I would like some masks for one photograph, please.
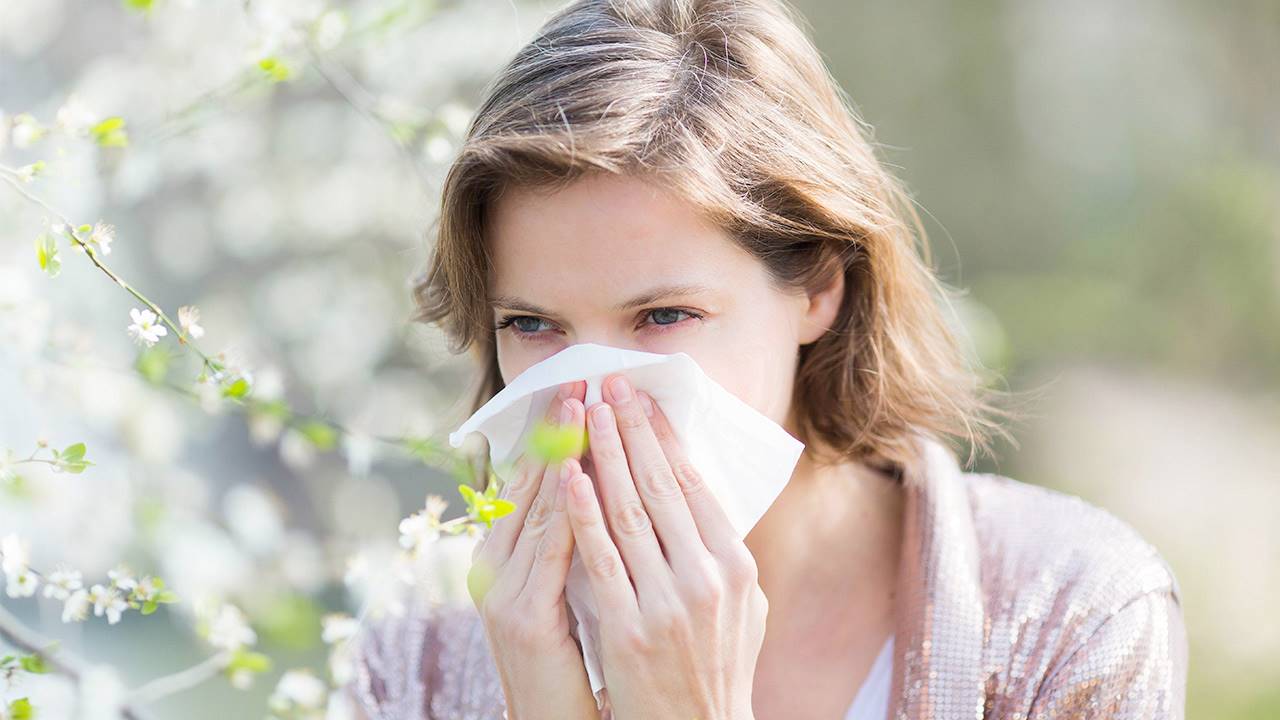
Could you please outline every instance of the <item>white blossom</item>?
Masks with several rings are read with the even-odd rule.
[[[29,562],[29,543],[11,532],[0,541],[0,555],[3,555],[3,562],[1,566],[6,575],[17,574],[26,570]]]
[[[55,118],[55,122],[58,127],[72,134],[82,134],[98,122],[98,118],[80,99],[77,95],[73,94],[68,97],[66,101],[57,111]]]
[[[24,113],[14,117],[15,122],[12,132],[13,145],[17,148],[25,148],[29,147],[45,135],[45,130],[32,115]]]
[[[253,672],[243,668],[234,669],[229,675],[228,680],[231,686],[238,690],[247,690],[252,687],[255,676]]]
[[[127,591],[131,590],[137,586],[137,582],[132,573],[125,565],[119,565],[108,572],[108,577],[117,588]]]
[[[339,10],[327,10],[315,21],[312,31],[313,36],[318,47],[323,50],[329,50],[335,47],[340,43],[348,28],[348,23],[345,13]]]
[[[241,610],[236,606],[229,604],[223,604],[210,624],[207,640],[210,644],[217,648],[233,651],[256,643],[257,637]]]
[[[61,567],[48,574],[45,580],[44,597],[65,601],[75,592],[83,587],[81,572],[69,568]]]
[[[195,339],[199,339],[204,335],[204,331],[203,327],[199,325],[200,313],[198,309],[194,306],[183,306],[178,309],[178,315],[179,323],[185,333]]]
[[[439,529],[441,515],[447,507],[447,501],[437,495],[428,495],[426,502],[425,509],[417,512],[402,520],[399,525],[400,539],[400,546],[416,554],[437,540],[441,534]]]
[[[400,546],[415,553],[439,539],[440,533],[438,529],[432,526],[430,518],[420,511],[402,520],[399,525],[400,539]]]
[[[328,644],[334,644],[348,639],[354,636],[358,629],[360,624],[358,620],[344,613],[331,613],[323,617],[322,641]]]
[[[72,592],[65,602],[61,618],[63,623],[82,621],[87,617],[91,604],[88,592],[82,589]]]
[[[325,683],[307,670],[292,669],[284,673],[268,701],[269,707],[280,712],[287,711],[295,707],[310,710],[320,709],[328,703],[328,689]]]
[[[155,584],[155,580],[150,576],[144,576],[142,579],[137,581],[134,587],[134,595],[136,600],[144,603],[155,599],[160,594],[160,588]]]
[[[29,597],[35,593],[38,583],[38,578],[28,569],[24,569],[17,573],[7,574],[6,592],[10,598]]]
[[[99,247],[103,254],[110,254],[111,250],[110,245],[115,239],[115,229],[113,225],[98,221],[92,229],[88,237],[85,242]]]
[[[133,323],[127,328],[136,341],[144,342],[149,346],[154,345],[159,339],[167,334],[167,330],[163,325],[158,323],[158,316],[149,309],[143,309],[133,308],[130,312]]]
[[[99,617],[105,614],[110,624],[116,624],[121,618],[123,611],[128,608],[128,604],[117,590],[96,583],[89,591],[89,599],[93,604],[94,616]]]

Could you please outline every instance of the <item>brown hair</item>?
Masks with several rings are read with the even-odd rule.
[[[778,288],[818,291],[840,271],[846,276],[843,306],[830,332],[800,350],[793,402],[802,442],[819,440],[844,458],[890,465],[897,476],[916,461],[914,432],[969,443],[971,465],[977,447],[989,452],[992,433],[1010,436],[992,417],[1011,417],[984,397],[998,391],[985,388],[942,313],[950,291],[932,272],[922,224],[904,187],[879,164],[858,117],[788,5],[774,0],[579,0],[556,12],[494,80],[445,179],[435,247],[428,268],[414,288],[420,322],[440,322],[456,354],[470,349],[483,366],[472,412],[503,388],[485,287],[489,267],[483,236],[487,204],[510,183],[553,188],[590,172],[622,173],[652,179],[689,201],[763,263]]]

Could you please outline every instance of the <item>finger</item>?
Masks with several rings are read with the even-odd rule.
[[[573,535],[595,597],[602,614],[605,609],[619,622],[635,622],[639,615],[638,601],[621,556],[607,530],[601,508],[588,476],[578,471],[569,481],[568,515]]]
[[[591,407],[589,426],[590,450],[596,474],[595,478],[604,501],[603,508],[616,545],[635,585],[637,597],[643,600],[659,597],[669,597],[674,587],[674,578],[654,532],[651,520],[637,492],[611,407],[606,401]]]
[[[564,592],[574,547],[574,538],[567,511],[568,479],[580,471],[581,466],[576,459],[570,458],[559,464],[560,470],[551,517],[537,547],[526,584],[522,591],[536,607],[554,607],[560,602]]]
[[[617,375],[606,379],[606,389],[615,414],[630,471],[669,565],[679,575],[704,565],[710,558],[671,465],[650,424],[645,407],[624,375]]]
[[[689,459],[687,454],[676,438],[674,431],[660,406],[654,401],[654,413],[650,419],[650,425],[676,477],[705,547],[719,559],[727,559],[737,553],[741,539],[722,507]]]
[[[528,512],[508,562],[511,569],[511,576],[518,579],[516,587],[521,589],[526,582],[537,547],[551,517],[557,488],[563,463],[545,464],[541,487]],[[564,425],[581,425],[583,412],[581,403],[574,397],[564,401],[566,414]]]
[[[546,462],[532,453],[525,452],[517,460],[515,471],[500,496],[516,504],[513,511],[495,520],[485,539],[474,554],[473,561],[482,556],[495,567],[505,564],[509,559],[514,549],[516,538],[524,524],[536,497],[543,489]],[[579,395],[585,398],[585,382],[563,384],[550,403],[543,418],[544,422],[555,422],[563,410],[563,398]]]

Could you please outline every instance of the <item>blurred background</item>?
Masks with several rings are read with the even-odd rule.
[[[140,700],[153,718],[260,717],[284,670],[304,667],[323,680],[343,673],[325,615],[353,613],[384,589],[407,530],[397,526],[434,492],[449,500],[448,519],[467,510],[433,444],[463,418],[472,373],[435,328],[412,323],[408,279],[423,263],[442,176],[486,82],[557,4],[513,1],[2,0],[0,13],[0,353],[0,462],[0,532],[29,540],[32,569],[78,568],[87,589],[123,561],[139,574],[160,574],[181,599],[152,615],[62,623],[62,602],[44,596],[0,598],[7,615],[83,661],[80,696],[59,676],[22,674],[3,700],[29,695],[50,718],[108,718],[111,702]],[[999,388],[1039,392],[1012,444],[975,468],[1080,495],[1131,523],[1169,559],[1181,586],[1191,646],[1187,717],[1280,717],[1280,628],[1272,608],[1280,590],[1280,47],[1280,5],[1271,0],[924,2],[797,0],[821,52],[924,212],[935,263],[948,284],[966,291],[958,310],[975,352]],[[125,330],[139,302],[60,238],[60,273],[50,279],[32,249],[47,223],[112,223],[115,241],[99,259],[176,320],[178,306],[197,305],[204,334],[195,344],[252,389],[249,403],[228,385],[194,384],[202,362],[170,336],[142,349]],[[177,693],[147,683],[210,658],[209,620],[198,611],[205,598],[240,606],[271,669],[252,668],[253,682],[200,671]],[[433,568],[432,592],[457,598],[470,551],[466,534],[437,542],[412,561]],[[92,465],[75,474],[23,460],[44,441],[59,449],[83,441]]]

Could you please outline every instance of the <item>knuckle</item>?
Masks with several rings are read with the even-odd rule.
[[[651,609],[647,612],[649,632],[649,636],[672,640],[685,637],[689,634],[689,624],[687,615],[678,606],[670,604],[663,604]]]
[[[673,472],[666,466],[655,468],[647,468],[642,471],[642,483],[649,491],[652,496],[661,500],[669,500],[678,498],[682,496],[682,491]]]
[[[719,607],[723,600],[724,592],[724,586],[716,577],[708,576],[691,583],[688,590],[690,604],[700,611],[706,611],[713,610]]]
[[[525,520],[525,525],[530,528],[537,528],[544,525],[549,515],[550,506],[545,497],[539,495],[534,501],[530,508]]]
[[[623,570],[620,560],[614,553],[600,553],[592,558],[587,564],[590,571],[600,578],[606,580],[610,580],[621,574]]]
[[[617,418],[617,423],[620,429],[627,430],[635,430],[644,426],[647,422],[646,416],[639,410],[637,406],[630,406],[621,412],[615,413]]]
[[[619,636],[617,640],[625,651],[630,654],[645,655],[652,651],[653,643],[650,637],[643,628],[627,624],[618,630]]]
[[[543,536],[535,548],[535,561],[544,564],[555,564],[556,561],[562,561],[567,554],[561,544],[552,538],[552,535],[548,534]]]
[[[687,461],[681,461],[672,469],[680,487],[686,496],[695,496],[705,491],[706,485],[700,472]]]
[[[738,588],[754,586],[758,584],[758,567],[754,558],[748,550],[742,548],[735,551],[725,563],[727,580]]]
[[[618,508],[613,517],[612,524],[622,534],[632,536],[645,534],[650,528],[650,518],[639,501],[626,501]]]

